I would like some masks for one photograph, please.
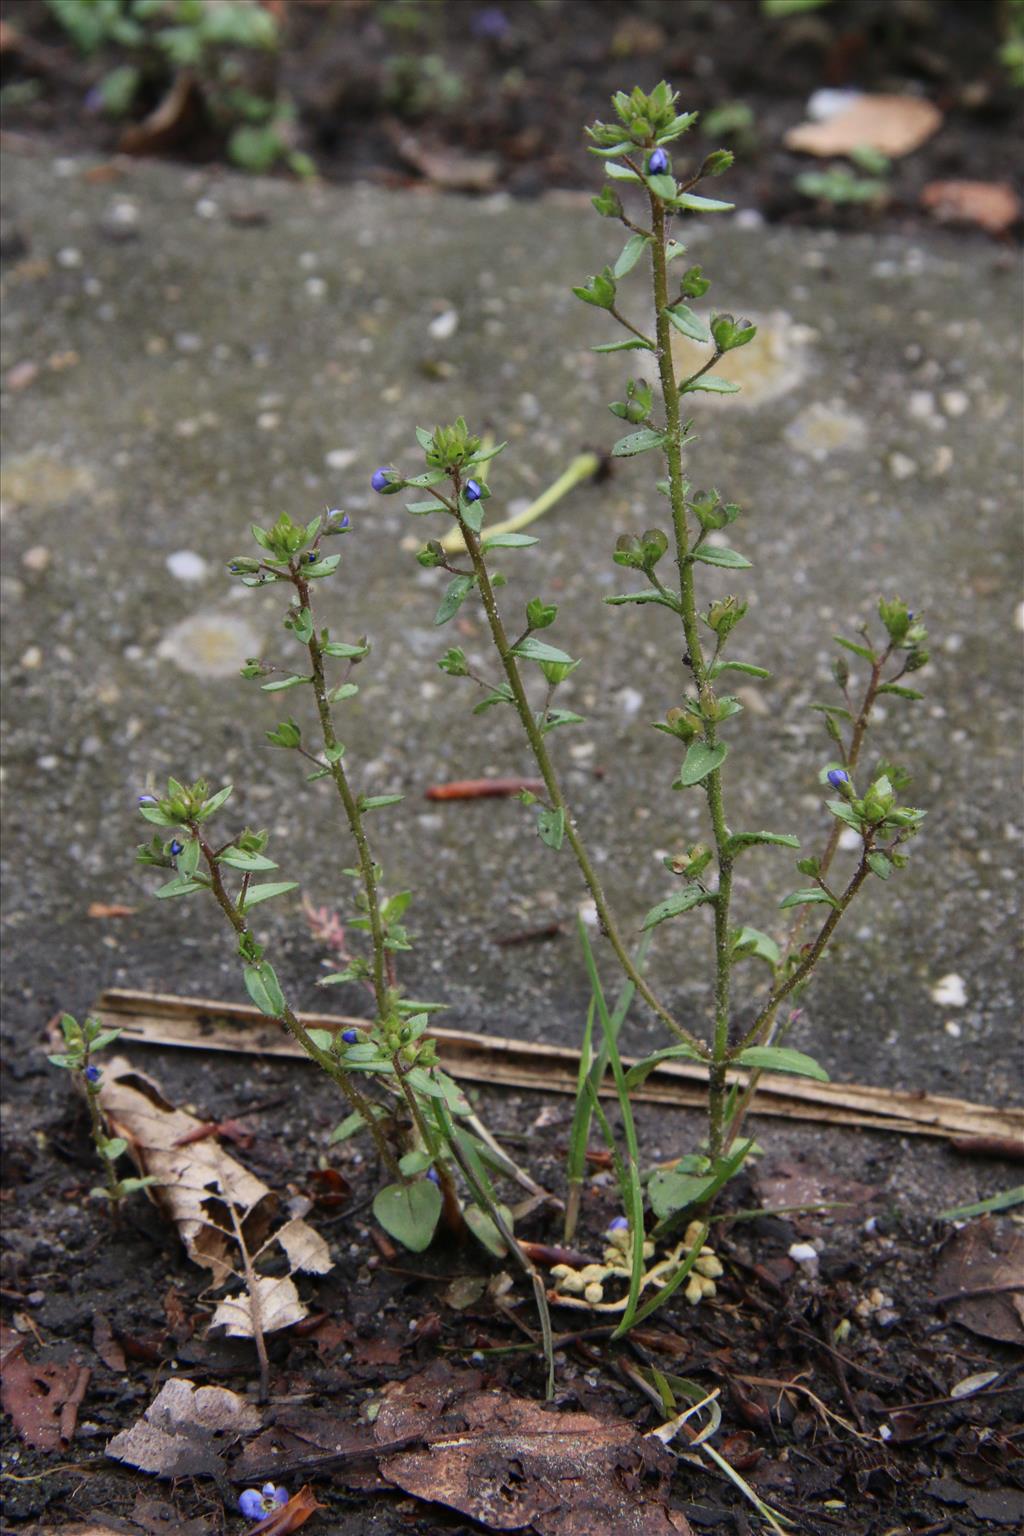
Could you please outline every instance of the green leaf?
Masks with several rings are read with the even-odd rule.
[[[692,553],[694,559],[713,566],[731,569],[741,569],[750,568],[751,562],[734,550],[724,547],[718,547],[705,543],[696,547]]]
[[[376,796],[359,797],[358,807],[361,812],[365,812],[399,803],[404,799],[404,794],[388,794]]]
[[[734,204],[693,194],[688,192],[678,194],[674,201],[678,207],[689,210],[707,212],[729,211],[734,208]]]
[[[332,657],[346,659],[354,659],[363,657],[369,652],[369,647],[365,642],[357,645],[331,641],[322,645],[321,649],[323,654]]]
[[[681,1043],[660,1050],[630,1067],[625,1076],[626,1087],[630,1089],[642,1083],[650,1073],[661,1063],[666,1060],[681,1059],[704,1062],[705,1058],[691,1044]]]
[[[651,909],[641,925],[641,931],[646,931],[672,917],[690,910],[699,905],[714,900],[713,896],[696,885],[691,885],[674,894]]]
[[[536,545],[539,541],[536,537],[524,534],[510,532],[495,534],[486,538],[481,548],[485,554],[494,549],[503,548],[521,548]]]
[[[359,686],[351,682],[345,682],[334,688],[328,693],[327,698],[329,703],[334,703],[343,701],[348,698],[355,696],[359,691]]]
[[[412,1252],[422,1252],[428,1247],[433,1237],[442,1208],[442,1196],[438,1187],[430,1180],[424,1179],[408,1184],[392,1184],[381,1189],[374,1198],[372,1205],[374,1216],[387,1233]]]
[[[341,558],[340,554],[332,554],[322,558],[314,563],[306,565],[303,569],[303,574],[306,579],[316,579],[324,577],[331,573],[337,568]]]
[[[674,612],[679,612],[680,608],[677,602],[657,591],[645,591],[634,593],[629,593],[606,597],[602,601],[613,606],[619,606],[627,604],[655,604],[663,606]]]
[[[254,965],[246,965],[244,969],[244,979],[247,991],[257,1008],[265,1015],[276,1018],[281,1017],[285,1010],[285,1002],[274,969],[267,961]]]
[[[872,650],[866,646],[848,640],[835,634],[832,639],[837,644],[861,658],[874,664],[876,658]]]
[[[247,913],[253,906],[298,888],[298,881],[288,881],[286,882],[274,882],[264,883],[250,887],[246,894],[242,910]]]
[[[649,242],[648,237],[641,234],[633,234],[628,240],[624,248],[613,267],[613,274],[616,279],[620,279],[632,271],[643,254]]]
[[[466,501],[464,497],[461,506],[461,512],[463,520],[474,533],[480,533],[482,528],[485,514],[485,507],[482,500],[472,502]]]
[[[564,836],[565,824],[565,813],[562,807],[553,810],[542,806],[538,814],[538,833],[542,842],[547,846],[556,851],[561,848]]]
[[[511,649],[511,654],[520,658],[540,662],[572,663],[573,658],[560,649],[538,640],[532,636],[527,636]]]
[[[500,1259],[507,1255],[508,1249],[493,1218],[476,1203],[466,1204],[463,1213],[466,1223],[474,1237],[493,1255]],[[513,1225],[512,1213],[507,1206],[498,1203],[496,1207],[507,1227],[511,1230]]]
[[[783,846],[799,850],[800,845],[799,841],[795,836],[787,834],[775,834],[763,832],[736,833],[730,837],[727,844],[728,853],[736,853],[745,848],[760,845]]]
[[[452,619],[471,590],[474,585],[474,577],[467,574],[461,574],[455,576],[448,586],[434,619],[435,626],[441,626]]]
[[[481,447],[469,458],[465,462],[464,468],[475,467],[492,459],[503,451],[507,446],[507,440],[490,447]]]
[[[177,857],[177,867],[180,875],[190,878],[195,876],[199,863],[200,853],[200,847],[197,839],[191,837],[184,840],[181,853]]]
[[[715,1183],[715,1177],[710,1173],[703,1176],[683,1173],[672,1170],[658,1170],[650,1180],[648,1186],[648,1196],[653,1213],[662,1220],[700,1202],[707,1197]]]
[[[197,821],[204,821],[214,814],[227,800],[233,792],[233,786],[228,784],[206,801],[196,816]]]
[[[643,350],[652,351],[657,350],[645,339],[635,337],[620,341],[593,346],[591,350],[596,353],[605,354],[636,350]]]
[[[645,177],[646,185],[655,196],[666,202],[674,202],[678,192],[678,185],[674,176],[667,173],[656,173]]]
[[[257,872],[270,870],[278,868],[276,863],[263,855],[244,851],[234,846],[223,851],[218,857],[217,861],[230,867],[245,871]]]
[[[328,1146],[332,1145],[349,1138],[363,1128],[367,1123],[362,1114],[357,1111],[349,1115],[332,1130],[328,1138]]]
[[[179,876],[159,888],[153,893],[157,899],[165,899],[186,896],[200,890],[207,889],[206,881],[184,876]]]
[[[178,818],[165,812],[158,806],[140,806],[139,813],[149,822],[156,825],[168,827],[176,827],[181,824]]]
[[[643,184],[642,177],[625,166],[620,165],[614,162],[606,162],[604,169],[606,175],[612,180],[641,185]]]
[[[442,511],[446,512],[449,510],[442,502],[432,499],[420,501],[406,505],[406,510],[409,514],[420,516]]]
[[[315,1028],[308,1028],[307,1034],[312,1043],[322,1051],[330,1052],[335,1042],[335,1036],[331,1031]]]
[[[739,1052],[734,1061],[738,1065],[810,1077],[821,1082],[829,1082],[829,1075],[811,1056],[790,1047],[774,1046],[750,1046]]]
[[[912,701],[921,701],[925,696],[917,690],[891,683],[885,683],[876,691],[880,694],[891,694]]]
[[[756,928],[744,926],[734,936],[732,942],[732,952],[735,960],[751,957],[760,958],[773,967],[778,966],[781,960],[781,954],[778,944],[769,936]]]
[[[261,685],[263,691],[274,692],[287,690],[303,684],[312,682],[312,676],[293,675],[281,680],[277,680]]]
[[[725,671],[734,671],[760,679],[768,679],[771,675],[769,670],[741,661],[720,661],[715,663],[711,671],[711,676],[714,677]]]
[[[887,880],[891,875],[893,868],[892,862],[881,850],[874,850],[867,855],[867,865],[880,879]]]
[[[708,325],[688,306],[681,302],[665,308],[665,314],[674,327],[687,337],[700,344],[707,344],[711,342],[711,335]]]
[[[740,385],[734,382],[712,373],[707,373],[694,380],[684,383],[679,390],[680,395],[693,392],[706,392],[722,395],[730,395],[740,392]]]
[[[784,909],[802,905],[815,904],[824,904],[835,905],[833,899],[825,892],[818,887],[800,889],[786,896],[780,903],[780,907]]]
[[[399,1170],[405,1177],[411,1177],[425,1172],[432,1164],[431,1153],[421,1149],[413,1149],[402,1157],[399,1161]]]
[[[704,742],[699,741],[693,743],[688,750],[677,781],[672,787],[688,787],[700,782],[721,766],[727,756],[728,748],[727,744],[721,743],[711,746]]]
[[[631,457],[662,446],[666,440],[664,434],[648,428],[643,428],[624,437],[617,441],[611,451],[611,457]]]

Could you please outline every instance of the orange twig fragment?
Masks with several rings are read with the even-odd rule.
[[[248,1536],[287,1536],[301,1527],[318,1510],[327,1508],[315,1499],[311,1488],[307,1483],[288,1502],[249,1530]]]
[[[509,777],[453,781],[446,784],[433,785],[426,790],[425,797],[430,800],[439,801],[514,796],[524,791],[535,793],[543,792],[545,787],[541,779]]]

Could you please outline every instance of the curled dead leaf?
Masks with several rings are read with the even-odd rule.
[[[893,158],[900,158],[917,149],[937,132],[943,121],[943,115],[933,103],[913,96],[864,94],[843,110],[824,121],[806,122],[789,130],[784,137],[785,148],[821,157],[844,155],[863,147],[869,147]]]
[[[211,1138],[194,1139],[203,1122],[166,1102],[155,1080],[136,1070],[125,1057],[114,1057],[106,1063],[99,1093],[99,1105],[113,1133],[123,1137],[141,1174],[154,1176],[158,1182],[151,1189],[152,1197],[174,1221],[192,1261],[211,1270],[214,1288],[222,1285],[238,1272],[233,1214],[237,1217],[248,1252],[255,1259],[269,1243],[277,1242],[287,1255],[291,1269],[323,1274],[332,1267],[325,1240],[301,1219],[293,1218],[274,1229],[279,1197]],[[306,1315],[296,1293],[297,1317]]]
[[[282,1506],[255,1526],[250,1528],[247,1536],[288,1536],[292,1532],[298,1530],[316,1511],[328,1507],[317,1502],[309,1485],[305,1485]]]
[[[960,180],[933,181],[925,186],[920,195],[921,206],[940,222],[976,225],[992,235],[1005,234],[1022,217],[1022,202],[1016,190],[1007,183]]]
[[[260,1413],[241,1397],[223,1387],[197,1386],[186,1378],[168,1380],[140,1420],[114,1437],[106,1446],[106,1456],[165,1478],[206,1475],[224,1480],[222,1454],[238,1437],[258,1431],[262,1423]]]

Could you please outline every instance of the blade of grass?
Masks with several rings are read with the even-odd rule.
[[[613,1337],[617,1338],[627,1331],[635,1317],[643,1274],[643,1246],[645,1237],[642,1190],[639,1173],[639,1148],[625,1076],[618,1050],[615,1030],[608,1012],[601,983],[585,926],[580,918],[578,925],[586,966],[602,1029],[606,1049],[616,1088],[628,1156],[625,1176],[622,1181],[624,1202],[630,1226],[632,1253],[631,1280],[625,1313]]]
[[[597,454],[586,451],[573,459],[568,467],[538,498],[522,511],[514,516],[487,528],[486,533],[488,537],[501,533],[519,531],[540,517],[578,485],[596,475],[601,466],[601,460]],[[446,554],[457,554],[462,552],[465,546],[461,532],[456,528],[440,541]]]
[[[586,1157],[592,1113],[590,1095],[584,1090],[584,1080],[588,1073],[594,1089],[598,1090],[607,1070],[608,1052],[603,1042],[595,1058],[591,1060],[593,1026],[596,998],[592,992],[588,1009],[577,1081],[577,1090],[567,1158],[567,1175],[568,1193],[563,1241],[570,1243],[575,1235],[586,1165]],[[611,1017],[611,1025],[617,1040],[635,993],[635,985],[628,979],[623,986]],[[637,971],[642,971],[653,934],[649,932],[642,937],[635,960]]]

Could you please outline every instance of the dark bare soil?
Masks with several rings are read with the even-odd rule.
[[[294,147],[310,154],[320,175],[339,182],[361,177],[397,187],[430,179],[459,189],[465,168],[450,163],[450,153],[493,160],[479,176],[478,187],[523,196],[599,182],[599,172],[582,150],[581,124],[607,114],[612,91],[666,77],[678,87],[687,107],[702,111],[740,104],[753,112],[752,130],[697,131],[691,142],[695,156],[726,142],[738,153],[728,196],[772,221],[913,229],[930,223],[918,201],[928,182],[950,179],[1014,182],[1024,141],[1022,103],[997,56],[1009,9],[995,0],[840,0],[784,21],[765,17],[756,0],[510,0],[495,6],[472,0],[342,0],[291,0],[275,7],[283,22],[281,53],[246,60],[244,83],[268,95],[279,89],[295,104]],[[821,86],[926,96],[944,112],[943,129],[919,150],[893,165],[888,207],[821,205],[798,192],[793,180],[813,163],[782,148],[783,132],[803,119],[807,98]],[[89,91],[125,56],[111,47],[83,59],[40,0],[4,0],[0,15],[18,35],[1,52],[5,129],[16,134],[45,135],[56,147],[116,152],[126,125],[98,112]],[[148,149],[186,160],[208,162],[225,156],[225,133],[193,102],[177,123],[148,136]],[[160,104],[172,81],[156,67],[126,126],[132,126]]]
[[[1021,1349],[1014,1346],[1013,1296],[988,1297],[972,1318],[935,1298],[973,1282],[950,1283],[951,1226],[937,1221],[926,1189],[946,1178],[952,1154],[938,1146],[852,1132],[796,1131],[764,1121],[758,1131],[769,1150],[762,1171],[736,1189],[732,1208],[777,1203],[794,1170],[849,1208],[722,1223],[713,1239],[726,1270],[716,1298],[695,1308],[673,1301],[627,1341],[615,1344],[580,1311],[555,1310],[562,1343],[556,1405],[651,1428],[665,1417],[637,1390],[627,1371],[649,1365],[721,1391],[723,1422],[714,1443],[767,1502],[811,1535],[1013,1531],[1024,1517],[1024,1468],[1020,1459]],[[197,1535],[241,1527],[212,1480],[161,1482],[104,1459],[107,1439],[136,1420],[173,1374],[254,1396],[258,1371],[250,1344],[207,1338],[206,1275],[188,1264],[175,1232],[143,1197],[135,1197],[118,1232],[86,1194],[94,1169],[84,1110],[55,1090],[51,1068],[18,1052],[16,1109],[6,1127],[4,1317],[32,1361],[84,1365],[91,1373],[73,1441],[56,1454],[36,1455],[10,1434],[3,1466],[7,1530],[51,1531],[99,1515],[128,1536],[175,1529]],[[135,1049],[137,1062],[201,1117],[238,1119],[253,1141],[234,1153],[273,1188],[314,1198],[310,1219],[329,1240],[336,1268],[320,1281],[301,1282],[311,1321],[271,1339],[272,1382],[265,1423],[282,1425],[324,1412],[350,1430],[383,1382],[412,1376],[434,1362],[480,1368],[484,1383],[536,1401],[543,1398],[543,1367],[530,1299],[518,1280],[505,1297],[453,1308],[447,1290],[454,1278],[500,1271],[473,1245],[441,1244],[423,1257],[396,1252],[368,1218],[375,1174],[350,1143],[328,1154],[343,1184],[316,1175],[336,1104],[303,1067]],[[369,1474],[365,1465],[308,1474],[324,1510],[309,1529],[390,1536],[483,1529],[439,1505],[423,1505]],[[489,1092],[479,1095],[480,1112],[546,1186],[559,1191],[569,1101]],[[682,1460],[672,1482],[671,1501],[699,1532],[746,1533],[764,1527],[726,1479]],[[693,1143],[695,1118],[650,1110],[640,1115],[641,1144],[652,1159]],[[616,1197],[598,1159],[587,1194],[580,1247],[598,1257]],[[787,1254],[794,1241],[817,1238],[823,1247],[818,1275],[808,1276]],[[521,1236],[557,1243],[558,1215],[538,1213],[523,1224]],[[977,1223],[979,1249],[1006,1239],[1011,1222]],[[952,1397],[957,1382],[995,1372],[975,1396]],[[993,1164],[987,1175],[997,1189],[1013,1183],[1013,1169]]]

